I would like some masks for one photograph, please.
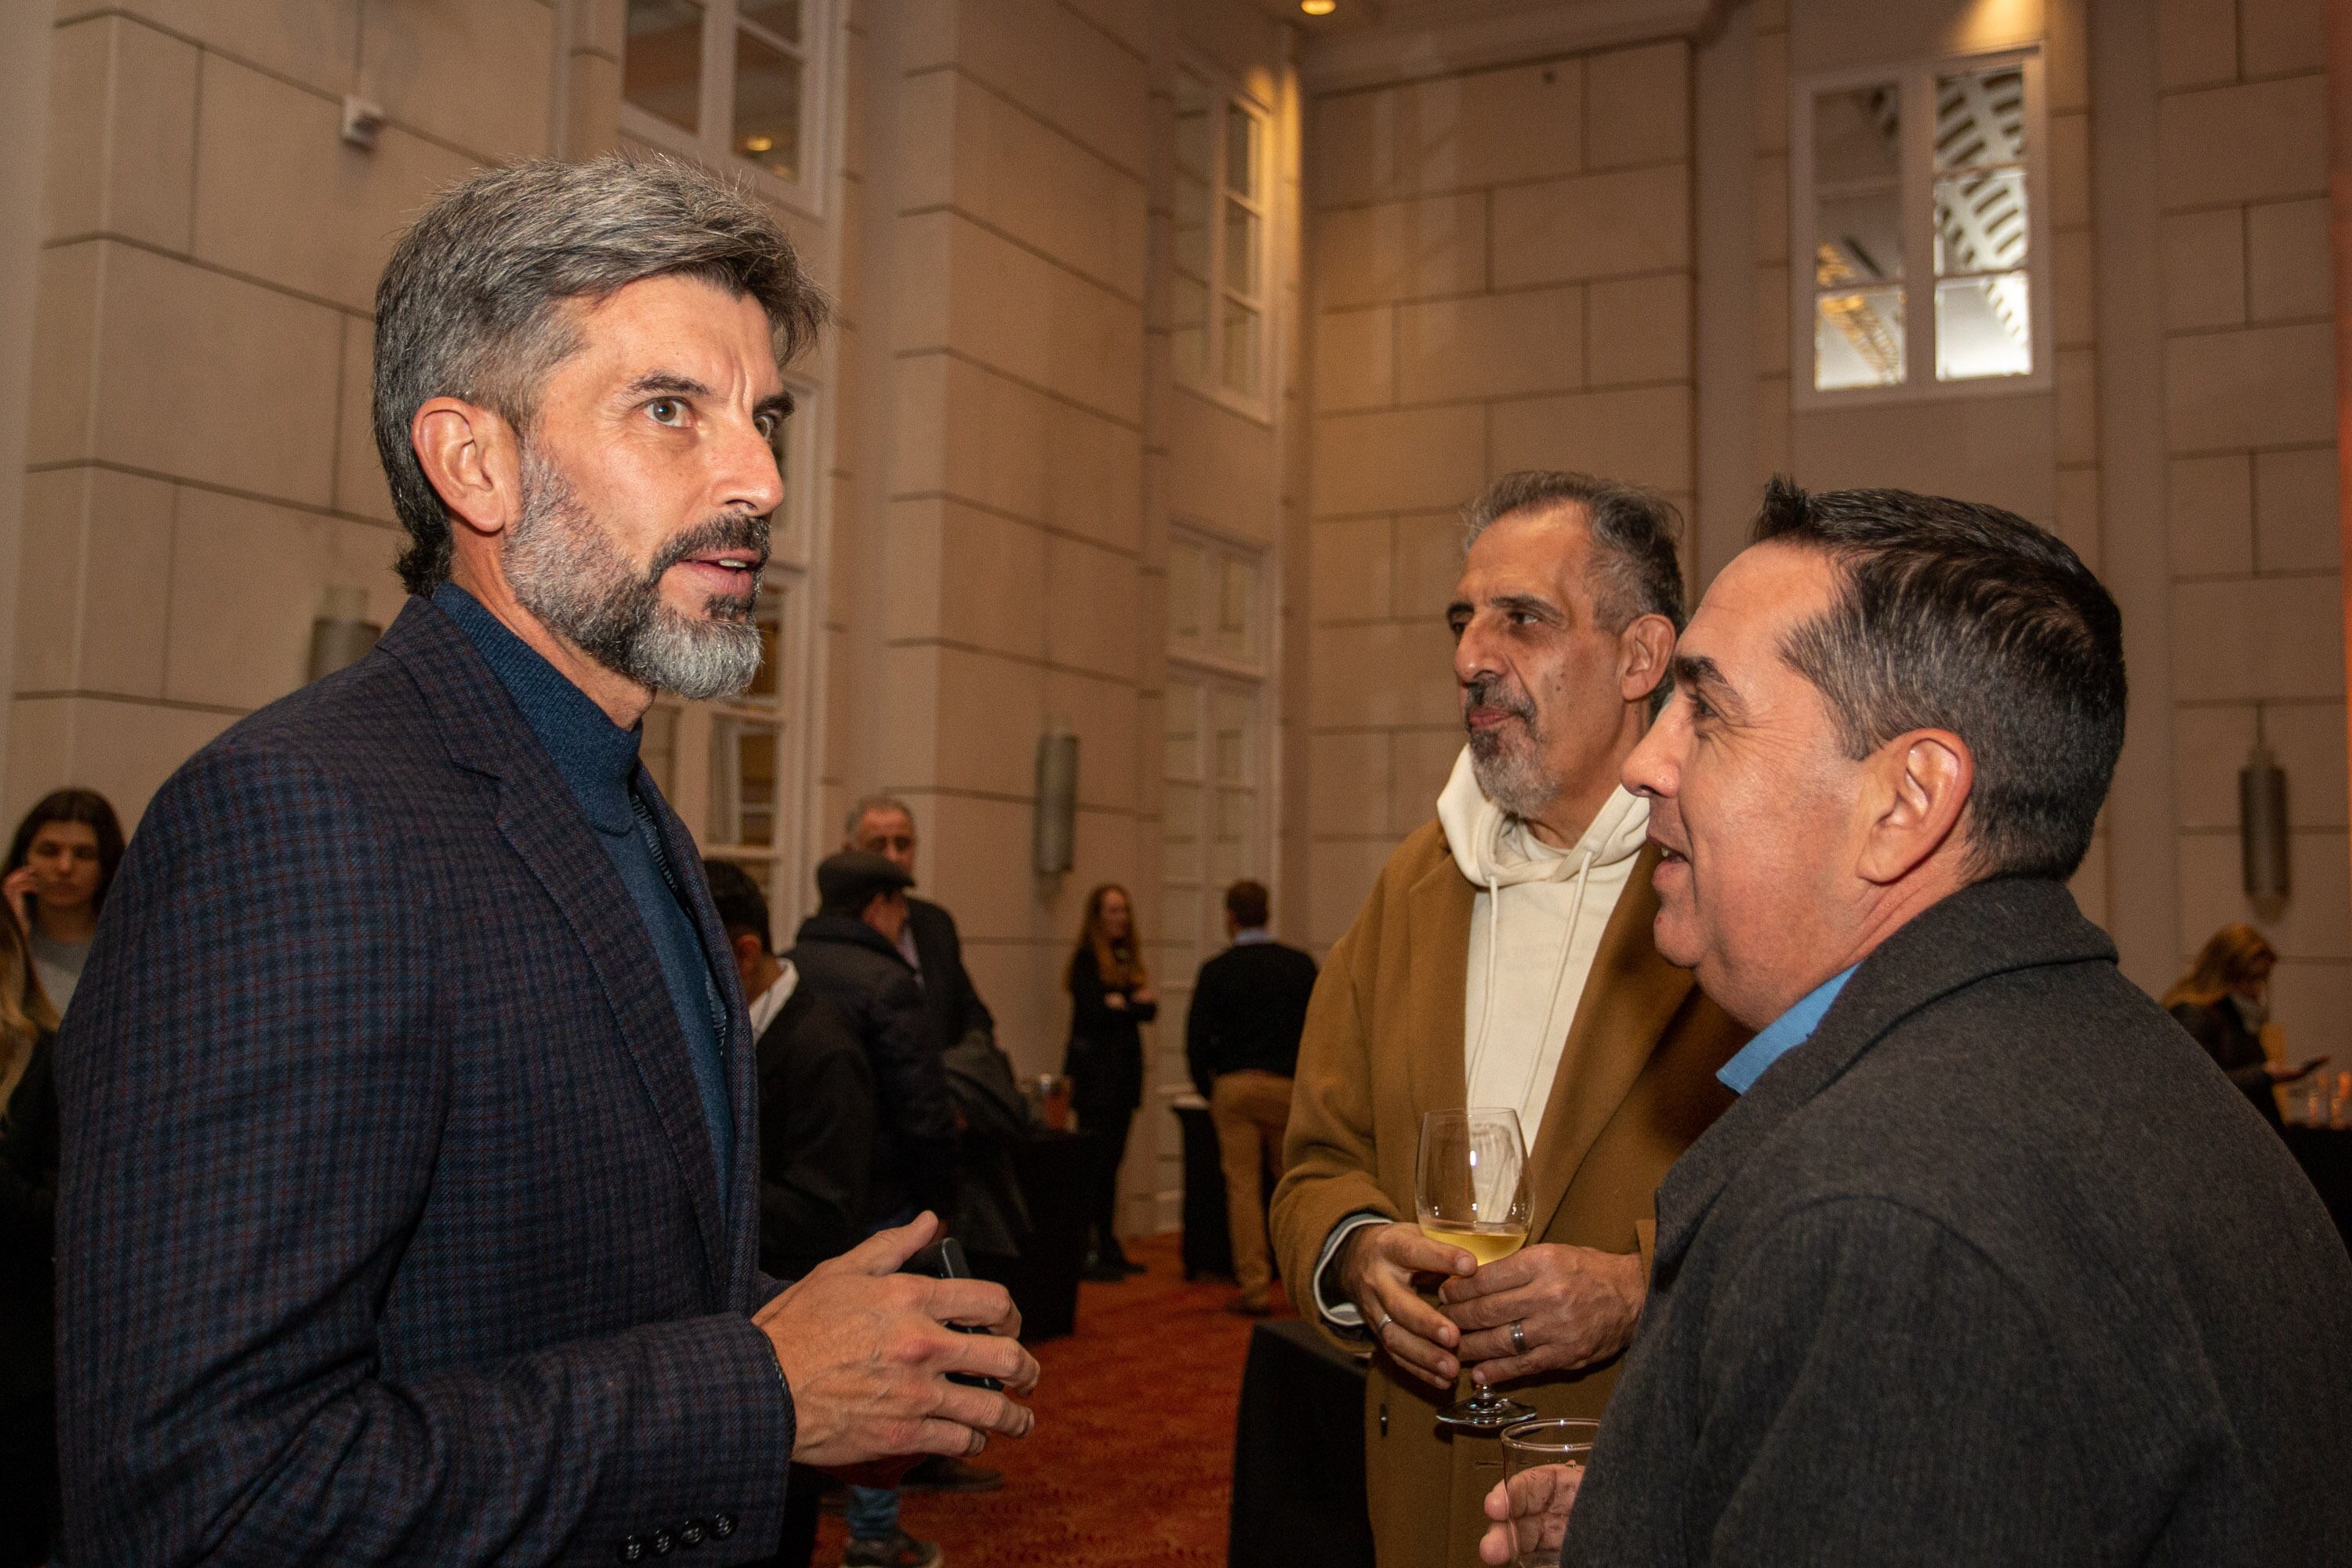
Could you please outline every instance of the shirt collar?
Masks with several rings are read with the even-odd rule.
[[[1235,947],[1269,943],[1274,940],[1270,931],[1263,926],[1242,928],[1234,934],[1232,944]]]
[[[1717,1071],[1717,1079],[1737,1093],[1745,1094],[1763,1072],[1786,1053],[1809,1040],[1855,970],[1850,967],[1820,984],[1761,1030]]]
[[[751,1000],[747,1009],[751,1037],[756,1040],[782,1009],[796,990],[799,979],[795,966],[789,959],[780,959],[780,976],[757,997]]]
[[[619,836],[634,831],[635,820],[629,795],[638,763],[641,727],[622,730],[579,688],[463,589],[446,582],[435,589],[431,601],[457,625],[507,689],[594,826],[605,835]]]

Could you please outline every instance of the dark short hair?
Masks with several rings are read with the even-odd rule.
[[[479,172],[442,193],[399,240],[376,292],[373,414],[375,440],[399,519],[411,537],[397,567],[410,593],[426,594],[448,577],[453,552],[449,520],[413,447],[409,429],[418,407],[435,396],[456,395],[493,409],[521,431],[527,429],[545,377],[580,344],[560,307],[572,300],[602,300],[631,283],[663,276],[689,275],[760,303],[772,323],[780,363],[812,342],[828,310],[777,220],[759,201],[710,174],[675,158],[615,155],[574,164],[541,159]]]
[[[892,861],[874,852],[848,849],[831,854],[819,863],[815,874],[820,899],[820,912],[830,915],[860,916],[877,896],[900,892],[912,884],[912,879]]]
[[[1224,909],[1242,929],[1264,927],[1269,919],[1270,900],[1267,889],[1256,880],[1244,879],[1230,885],[1224,895]]]
[[[1905,731],[1929,727],[1952,731],[1971,751],[1977,774],[1966,816],[1971,864],[1979,876],[2070,877],[2084,856],[2124,740],[2126,690],[2119,610],[2103,585],[2063,542],[2023,519],[1996,508],[1885,489],[1809,494],[1783,478],[1768,486],[1753,540],[1820,551],[1832,557],[1841,580],[1833,605],[1788,634],[1781,655],[1823,694],[1847,753],[1858,760]]]
[[[1464,508],[1466,550],[1491,525],[1507,515],[1573,504],[1585,509],[1593,549],[1595,616],[1605,631],[1621,631],[1640,615],[1654,614],[1666,617],[1679,633],[1685,621],[1685,591],[1675,544],[1683,527],[1678,510],[1661,495],[1647,489],[1571,470],[1525,470],[1503,475]]]
[[[758,937],[762,953],[773,953],[769,904],[757,883],[741,867],[729,861],[705,858],[702,864],[715,905],[730,940],[746,933]]]
[[[55,790],[36,803],[21,821],[13,837],[5,867],[0,867],[0,877],[15,871],[27,864],[32,841],[41,827],[57,823],[79,824],[91,826],[96,841],[100,874],[92,906],[94,911],[101,909],[124,854],[125,837],[117,815],[104,795],[88,788],[69,787]]]

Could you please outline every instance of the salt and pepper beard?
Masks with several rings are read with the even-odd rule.
[[[1534,818],[1558,796],[1563,781],[1545,762],[1543,738],[1533,703],[1496,676],[1481,676],[1470,683],[1464,692],[1465,720],[1475,777],[1485,796],[1510,816],[1524,819]],[[1472,730],[1467,723],[1469,710],[1481,708],[1498,710],[1521,721],[1523,731],[1514,737],[1507,729]]]
[[[641,575],[634,571],[558,468],[525,446],[520,462],[521,513],[506,536],[501,557],[508,584],[521,605],[597,662],[650,689],[698,700],[734,694],[749,685],[761,660],[761,638],[751,618],[761,576],[758,568],[748,574],[742,595],[711,595],[703,616],[683,615],[662,603],[659,585],[667,569],[688,557],[720,549],[754,550],[762,567],[768,556],[769,527],[766,519],[740,512],[713,517],[670,540]]]

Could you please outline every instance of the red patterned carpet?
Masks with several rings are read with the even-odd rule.
[[[1175,1236],[1130,1244],[1131,1255],[1150,1270],[1121,1285],[1083,1285],[1076,1333],[1036,1348],[1042,1369],[1034,1432],[1023,1442],[993,1444],[981,1462],[1007,1475],[1003,1490],[970,1496],[908,1493],[901,1521],[909,1533],[941,1543],[949,1568],[1010,1568],[1039,1564],[1082,1564],[1088,1568],[1197,1568],[1225,1563],[1233,1443],[1240,1380],[1252,1323],[1221,1310],[1234,1289],[1229,1283],[1184,1284]],[[824,1520],[814,1562],[822,1568],[839,1563],[845,1533],[838,1515]]]

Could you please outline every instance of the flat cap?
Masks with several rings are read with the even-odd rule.
[[[861,910],[875,896],[912,886],[912,877],[885,857],[868,850],[839,850],[820,862],[815,873],[822,908],[829,911]]]

